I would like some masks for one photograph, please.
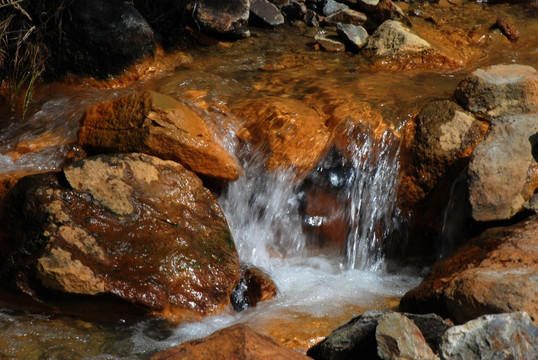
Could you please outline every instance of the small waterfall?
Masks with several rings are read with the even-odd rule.
[[[347,267],[375,271],[384,269],[384,242],[393,231],[397,231],[399,222],[398,209],[396,205],[397,188],[399,181],[399,143],[393,132],[387,129],[379,139],[368,132],[361,133],[358,138],[351,141],[349,147],[352,157],[354,176],[349,189],[346,195],[349,201],[349,208],[347,212],[348,222],[351,229],[347,237]]]

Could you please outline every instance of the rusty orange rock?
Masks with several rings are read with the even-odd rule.
[[[535,282],[538,277],[538,249],[535,241],[538,230],[538,217],[534,216],[522,222],[511,226],[489,229],[465,245],[452,255],[436,264],[418,287],[405,294],[400,303],[400,310],[421,313],[433,312],[453,319],[459,324],[486,314],[519,311],[526,311],[537,323],[538,319],[538,289]]]
[[[244,324],[238,324],[218,331],[208,337],[187,342],[170,349],[161,352],[153,356],[151,360],[204,360],[208,359],[221,360],[273,359],[274,360],[306,360],[310,358],[293,350],[279,346],[278,344],[268,337],[257,333],[252,330]]]
[[[315,167],[327,150],[329,145],[330,135],[322,117],[313,108],[298,100],[287,98],[267,97],[267,98],[244,101],[233,110],[235,114],[245,120],[245,124],[238,134],[241,139],[254,145],[267,154],[266,167],[273,172],[280,168],[286,169],[291,168],[298,177],[302,177]]]
[[[235,180],[242,174],[242,170],[236,159],[232,156],[220,145],[216,136],[210,129],[201,117],[184,104],[168,96],[152,92],[141,92],[118,99],[110,102],[98,103],[87,108],[81,120],[81,125],[78,136],[78,142],[86,149],[94,153],[113,152],[142,152],[168,160],[177,161],[198,174],[220,180],[231,181]]]
[[[70,294],[111,294],[135,304],[155,314],[179,321],[198,318],[220,311],[229,304],[229,296],[239,280],[240,274],[238,255],[224,216],[213,195],[205,188],[198,177],[177,163],[141,154],[122,154],[91,157],[66,167],[62,173],[48,173],[22,178],[6,198],[6,214],[9,224],[4,271],[1,275],[7,279],[16,279],[16,287],[35,296],[44,288]]]

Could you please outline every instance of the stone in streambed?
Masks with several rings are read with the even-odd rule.
[[[337,31],[341,38],[354,49],[358,50],[365,46],[367,42],[369,36],[366,30],[362,26],[356,25],[345,24],[337,23]]]
[[[151,360],[238,360],[265,359],[280,360],[308,360],[308,357],[293,350],[281,346],[268,337],[257,333],[244,324],[238,324],[233,326],[220,330],[207,337],[201,339],[189,341],[167,350],[162,351],[151,357]]]
[[[242,170],[236,159],[229,154],[218,142],[216,136],[202,118],[184,104],[168,96],[152,92],[141,92],[112,101],[100,103],[88,107],[83,114],[77,140],[81,146],[93,153],[114,152],[142,152],[168,160],[177,161],[198,174],[219,180],[232,181],[238,178]]]
[[[478,69],[461,81],[454,92],[454,96],[459,103],[465,108],[470,111],[476,113],[484,114],[492,117],[515,114],[534,113],[538,112],[538,72],[532,67],[524,65],[512,64],[510,65],[494,65],[484,69]]]
[[[533,195],[538,186],[536,179],[535,158],[538,141],[538,113],[533,114],[504,116],[493,120],[484,140],[477,145],[473,152],[468,172],[469,199],[474,220],[485,221],[509,219],[522,210],[525,204]]]
[[[324,120],[314,109],[301,101],[290,98],[264,97],[266,98],[243,101],[233,110],[235,115],[245,120],[245,124],[238,134],[241,139],[254,145],[266,154],[266,168],[272,171],[279,169],[292,169],[300,179],[316,166],[329,147],[330,133],[325,125]]]
[[[267,0],[250,0],[250,11],[251,15],[259,21],[267,25],[275,27],[284,24],[284,17],[279,9],[273,4]]]
[[[339,2],[337,2],[333,0],[327,0],[323,6],[323,15],[328,16],[329,16],[339,11],[343,10],[348,9],[348,6]]]
[[[334,26],[339,23],[343,24],[360,25],[364,25],[368,20],[367,16],[360,12],[349,9],[345,9],[347,10],[342,10],[331,15],[326,17],[323,21],[323,25],[330,25]]]
[[[333,39],[329,37],[321,35],[316,35],[314,38],[317,43],[324,51],[331,52],[341,52],[345,51],[345,45],[341,42],[335,39]]]
[[[538,326],[534,325],[527,313],[523,312],[490,315],[486,315],[460,326],[456,326],[448,330],[443,338],[443,344],[441,348],[441,355],[444,360],[457,360],[461,359],[472,360],[509,359],[536,359],[538,355]]]
[[[453,319],[458,323],[463,323],[485,314],[489,314],[516,311],[525,311],[536,321],[538,317],[538,248],[535,240],[538,233],[538,218],[536,215],[520,223],[510,226],[489,229],[463,246],[450,256],[436,263],[432,269],[419,286],[406,293],[400,303],[400,310],[420,313],[433,312]]]
[[[2,278],[15,282],[15,286],[24,292],[37,296],[43,288],[69,294],[86,295],[111,294],[128,301],[158,315],[181,321],[213,314],[227,306],[231,292],[239,280],[240,273],[237,253],[224,216],[212,194],[204,188],[200,179],[177,163],[141,154],[122,154],[92,157],[67,166],[62,173],[51,173],[29,176],[19,181],[6,198],[4,213],[10,226],[4,231],[9,242],[8,250],[4,248]]]
[[[398,313],[388,313],[379,318],[375,333],[377,344],[377,353],[380,358],[386,360],[404,360],[408,359],[421,360],[440,360],[433,352],[426,342],[421,332],[414,322],[403,315]]]
[[[383,22],[387,20],[396,20],[405,22],[407,25],[412,26],[406,14],[402,10],[401,8],[393,3],[392,0],[379,0],[375,6],[375,8],[371,11],[372,17],[380,22]],[[367,7],[371,5],[366,2],[362,2]]]
[[[276,285],[269,275],[264,272],[260,269],[255,267],[250,267],[244,270],[241,280],[231,295],[232,305],[236,311],[242,311],[248,308],[256,306],[259,302],[269,300],[276,296],[278,291]]]
[[[433,48],[431,44],[417,35],[409,28],[398,21],[392,20],[387,20],[380,25],[374,33],[370,36],[367,44],[363,49],[363,53],[375,66],[387,69],[437,68],[448,69],[461,66],[461,63],[450,58],[439,51]]]
[[[287,18],[291,20],[300,19],[302,20],[306,14],[307,13],[307,9],[304,3],[304,2],[293,0],[281,6],[280,9],[282,12],[286,17]]]
[[[216,0],[197,0],[193,12],[194,18],[199,26],[206,31],[225,35],[242,36],[248,36],[249,33],[247,27],[250,10],[250,0],[230,0],[226,1]]]

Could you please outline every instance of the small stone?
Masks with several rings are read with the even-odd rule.
[[[273,4],[267,0],[250,0],[250,13],[256,18],[265,24],[273,27],[281,25],[284,23],[284,17],[278,8]]]
[[[285,16],[289,19],[302,19],[305,15],[307,13],[307,9],[304,3],[299,1],[293,0],[282,6],[280,9]]]
[[[341,52],[345,51],[345,46],[346,45],[339,41],[335,40],[334,40],[328,37],[318,35],[314,38],[318,44],[319,44],[322,49],[328,52]]]
[[[326,17],[323,21],[324,24],[333,25],[333,26],[339,23],[346,24],[358,25],[362,25],[366,23],[368,19],[365,14],[354,10],[349,9],[345,9],[337,12]]]
[[[310,9],[309,8],[304,16],[304,22],[309,26],[316,27],[316,28],[320,26],[320,24],[319,15],[314,11]]]
[[[407,359],[422,360],[437,360],[439,359],[433,352],[426,342],[421,332],[412,320],[399,313],[389,313],[381,317],[376,328],[377,354],[382,360],[403,360]]]
[[[508,39],[513,42],[517,41],[519,38],[519,33],[515,27],[506,17],[500,16],[497,19],[496,24],[495,24]]]
[[[327,1],[323,7],[323,15],[328,16],[342,10],[350,8],[347,5],[337,2],[333,0],[327,0]]]
[[[363,27],[359,25],[341,24],[337,24],[337,31],[344,41],[348,44],[353,48],[357,50],[361,48],[366,45],[369,36],[367,32]]]

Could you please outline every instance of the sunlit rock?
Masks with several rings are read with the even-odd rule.
[[[249,100],[241,103],[233,110],[235,114],[245,120],[245,124],[238,134],[243,140],[253,144],[267,156],[266,167],[273,172],[280,168],[292,168],[299,177],[303,176],[316,166],[329,147],[330,134],[324,123],[324,119],[312,108],[300,101],[290,98],[267,97],[262,99]]]
[[[141,92],[109,102],[98,103],[87,108],[82,116],[78,139],[79,144],[92,153],[115,152],[142,152],[168,160],[177,161],[198,174],[216,179],[229,181],[237,179],[242,172],[241,168],[236,159],[227,152],[219,142],[218,138],[205,121],[186,105],[168,96],[152,92]]]
[[[534,68],[524,65],[513,64],[509,65],[496,65],[483,69],[478,69],[462,80],[458,85],[453,95],[461,105],[472,112],[484,114],[493,117],[514,114],[534,113],[538,112],[538,72]]]
[[[461,63],[452,59],[443,53],[436,49],[429,43],[400,22],[395,20],[387,20],[381,24],[373,34],[369,38],[368,42],[361,52],[372,62],[374,67],[393,70],[402,69],[426,68],[437,69],[452,69],[461,66]]]
[[[424,106],[412,125],[413,129],[406,134],[411,138],[408,145],[411,159],[405,169],[405,179],[402,183],[401,193],[409,203],[415,203],[422,200],[441,183],[445,183],[442,192],[447,192],[450,184],[468,164],[472,151],[481,139],[488,128],[487,122],[480,121],[455,103],[448,100],[441,100],[428,103]]]
[[[316,35],[314,39],[317,43],[324,51],[331,52],[341,52],[345,51],[345,44],[341,42],[336,38],[334,39],[330,37],[323,35]]]
[[[538,142],[538,113],[526,115],[510,115],[494,119],[485,139],[477,145],[473,152],[468,172],[469,198],[472,210],[472,215],[475,220],[484,221],[508,219],[524,209],[524,205],[533,195],[538,186],[536,179],[535,159]]]
[[[50,173],[30,176],[21,180],[6,198],[6,216],[10,226],[7,232],[10,247],[3,260],[5,265],[2,275],[13,280],[19,289],[36,296],[45,288],[71,294],[112,294],[142,307],[155,314],[177,320],[195,319],[217,312],[229,304],[229,296],[239,280],[240,273],[237,253],[224,216],[212,194],[204,188],[200,179],[177,163],[141,154],[124,154],[92,157],[66,167],[62,173]]]
[[[278,8],[273,4],[267,0],[250,0],[250,11],[252,16],[256,19],[264,24],[271,26],[278,26],[284,24],[284,17]]]
[[[346,44],[348,44],[353,50],[358,50],[363,47],[367,43],[368,35],[367,31],[363,27],[358,25],[342,24],[338,23],[337,26],[337,31],[341,38],[343,38]]]
[[[186,342],[175,347],[158,353],[151,358],[151,360],[178,360],[182,359],[197,360],[204,360],[208,359],[221,360],[239,360],[262,359],[287,360],[305,360],[309,359],[308,357],[288,348],[282,347],[268,337],[257,333],[252,330],[244,324],[239,324],[220,330],[205,338]]]
[[[538,326],[534,325],[527,313],[521,312],[487,315],[458,326],[449,329],[443,337],[442,356],[444,360],[457,360],[461,359],[476,360],[503,359],[535,359],[538,354]]]
[[[404,360],[409,359],[420,360],[440,360],[433,352],[426,342],[421,332],[414,322],[403,315],[398,313],[388,313],[380,318],[377,325],[375,335],[377,343],[377,353],[380,358],[386,360]]]
[[[338,2],[334,0],[327,0],[324,4],[322,9],[323,15],[328,16],[329,16],[339,11],[343,10],[348,9],[348,6],[340,2]]]
[[[458,323],[463,323],[485,314],[489,314],[516,311],[526,311],[536,322],[538,318],[538,288],[535,283],[538,276],[538,249],[535,241],[538,230],[538,218],[535,216],[512,226],[489,229],[479,236],[471,240],[452,255],[436,263],[432,269],[419,286],[405,294],[400,303],[401,310],[420,313],[433,312],[453,319]]]
[[[202,29],[209,32],[213,32],[226,35],[240,36],[244,36],[248,35],[248,31],[247,27],[250,9],[250,0],[232,0],[228,1],[214,0],[200,0],[195,2],[192,10],[195,21]]]

